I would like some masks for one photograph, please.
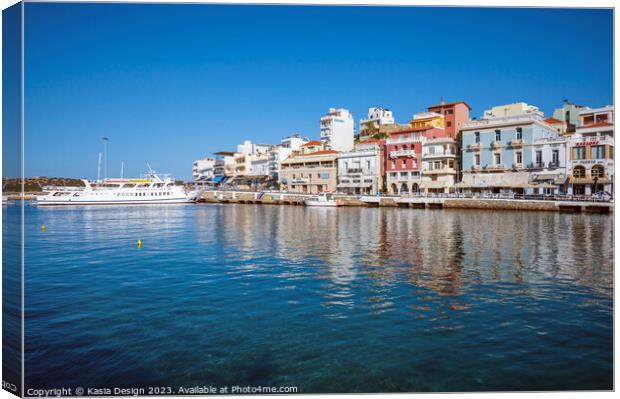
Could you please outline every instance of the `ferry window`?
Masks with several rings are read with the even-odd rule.
[[[575,166],[573,170],[573,177],[578,178],[584,178],[585,176],[585,167],[580,165],[576,166]]]
[[[602,165],[594,165],[591,170],[591,174],[592,178],[596,177],[599,178],[603,178],[604,176],[604,169]]]

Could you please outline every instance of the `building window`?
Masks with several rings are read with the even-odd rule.
[[[541,167],[542,165],[542,151],[538,150],[535,154],[536,165],[537,167]]]
[[[444,112],[448,115],[453,114],[453,110],[452,109],[448,109]]]
[[[516,130],[516,139],[518,140],[522,140],[522,129],[521,127],[517,127]]]
[[[402,166],[405,167],[406,167],[406,161],[404,158],[402,161]]]
[[[475,166],[479,166],[480,164],[480,155],[478,154],[474,154],[474,164]]]
[[[519,151],[515,153],[516,157],[516,162],[517,164],[521,164],[522,162],[522,153],[523,152]]]
[[[601,165],[594,165],[591,170],[591,174],[592,178],[603,178],[604,176],[604,167]]]
[[[480,143],[480,132],[476,132],[474,133],[475,143]]]
[[[501,154],[499,153],[495,153],[494,156],[494,164],[496,165],[500,165],[501,163]]]
[[[451,127],[452,124],[451,121],[447,121],[446,124],[447,127]]]
[[[371,167],[371,162],[372,161],[368,160],[366,162],[366,168],[369,170]]]
[[[585,167],[580,165],[578,165],[573,168],[573,177],[578,178],[584,178],[585,176]]]
[[[603,145],[598,145],[594,146],[591,146],[591,155],[590,159],[604,159],[605,157],[605,146]]]
[[[495,141],[501,141],[501,130],[495,130]]]
[[[396,166],[396,162],[397,161],[393,160],[391,162],[391,167],[393,170]]]
[[[552,163],[555,167],[559,166],[559,150],[553,150],[552,153]]]
[[[572,159],[574,160],[578,160],[585,159],[585,147],[573,147],[572,149],[573,155]]]

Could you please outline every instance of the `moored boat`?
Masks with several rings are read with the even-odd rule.
[[[304,200],[304,204],[307,206],[336,207],[341,205],[338,200],[334,199],[323,193],[309,199]]]
[[[143,204],[171,204],[192,203],[198,201],[202,193],[199,189],[191,191],[180,185],[176,185],[174,180],[169,177],[162,178],[151,170],[144,179],[105,179],[94,183],[82,178],[85,187],[70,189],[63,188],[51,190],[45,195],[37,196],[37,205],[112,205]]]

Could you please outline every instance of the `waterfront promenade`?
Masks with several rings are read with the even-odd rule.
[[[340,194],[334,194],[334,198],[338,199],[342,206],[387,207],[445,209],[475,209],[545,211],[567,212],[612,213],[614,206],[613,201],[600,201],[581,199],[572,199],[554,196],[522,197],[513,197],[509,198],[497,196],[480,197],[460,195],[430,196],[390,196],[386,195],[374,196],[360,196]],[[204,193],[200,202],[217,203],[256,204],[273,205],[303,205],[304,200],[315,195],[275,191],[252,191],[212,190]]]

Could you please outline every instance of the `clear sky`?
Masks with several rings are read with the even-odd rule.
[[[319,137],[319,119],[331,106],[351,109],[357,124],[371,106],[390,107],[400,123],[443,98],[447,101],[465,100],[471,105],[473,117],[494,105],[523,101],[538,106],[548,115],[566,99],[582,105],[602,106],[613,102],[612,10],[354,7],[167,5],[26,3],[25,88],[26,176],[96,177],[98,152],[102,150],[101,137],[109,137],[109,175],[118,175],[122,159],[125,163],[125,177],[145,172],[147,160],[159,172],[170,172],[179,178],[191,179],[191,162],[219,150],[233,150],[244,138],[263,143],[278,143],[282,137],[297,132],[314,139]]]

